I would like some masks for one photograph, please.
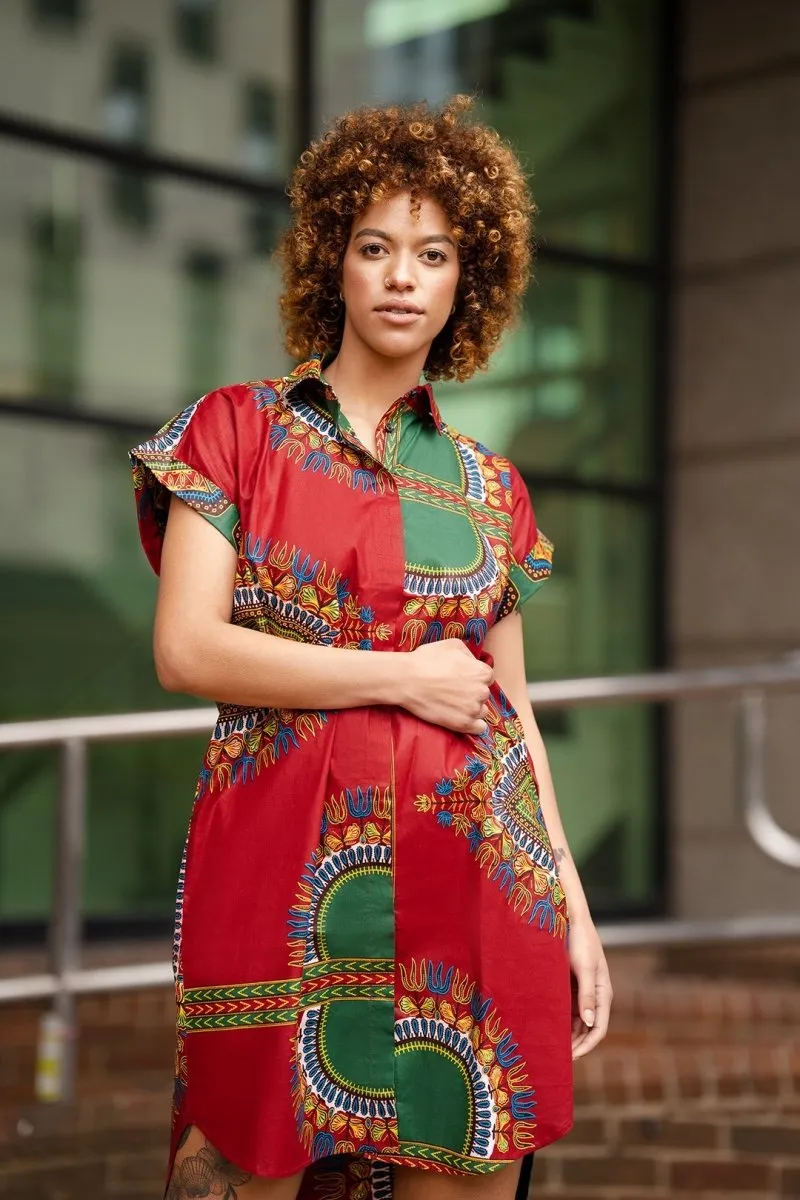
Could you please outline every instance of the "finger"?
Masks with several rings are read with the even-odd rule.
[[[576,1057],[576,1052],[585,1040],[588,1034],[588,1031],[581,1021],[577,1027],[573,1027],[571,1041],[571,1049],[573,1058]]]
[[[573,1059],[578,1059],[584,1057],[602,1041],[605,1035],[605,1032],[596,1027],[587,1033],[586,1036],[574,1047],[572,1055]]]
[[[577,1000],[576,1004],[577,1014],[587,1028],[591,1029],[595,1025],[596,991],[595,984],[596,980],[594,968],[575,964],[574,969],[577,986]]]
[[[595,1023],[593,1032],[599,1032],[601,1040],[605,1037],[609,1026],[613,993],[608,982],[601,980],[596,985],[595,993],[596,997],[595,1014]]]
[[[573,1038],[573,1059],[585,1056],[605,1038],[608,1030],[613,994],[609,986],[605,981],[601,981],[596,988],[595,1019],[594,1025],[590,1028],[586,1027],[583,1034]]]

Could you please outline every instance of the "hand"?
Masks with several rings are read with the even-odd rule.
[[[477,660],[459,638],[449,638],[438,642],[423,645],[406,655],[398,656],[401,662],[403,695],[399,703],[415,715],[433,724],[466,734],[480,734],[486,731],[486,705],[490,696],[490,686],[494,679],[494,671],[488,664]]]
[[[607,1032],[613,995],[608,967],[599,937],[591,920],[586,918],[570,924],[569,935],[569,955],[573,978],[572,1057],[576,1059],[586,1055],[603,1040]]]

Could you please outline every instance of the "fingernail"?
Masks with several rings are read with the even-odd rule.
[[[593,1027],[595,1019],[595,1015],[593,1011],[586,1009],[583,1014],[584,1024],[590,1028]]]

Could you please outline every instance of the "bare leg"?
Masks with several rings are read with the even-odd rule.
[[[393,1200],[514,1200],[522,1163],[518,1160],[488,1175],[447,1175],[429,1170],[396,1166]]]
[[[292,1177],[273,1179],[253,1176],[241,1170],[224,1158],[197,1127],[189,1126],[184,1133],[177,1151],[170,1181],[165,1200],[196,1200],[207,1197],[217,1200],[295,1200],[302,1178],[302,1172]]]

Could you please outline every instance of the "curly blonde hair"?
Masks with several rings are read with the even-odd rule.
[[[408,107],[362,108],[341,117],[303,153],[288,186],[294,221],[283,236],[278,250],[285,284],[280,304],[286,330],[285,344],[291,356],[300,359],[337,352],[341,341],[345,315],[339,294],[342,264],[354,219],[369,206],[407,189],[416,203],[423,194],[435,200],[445,212],[458,246],[460,271],[455,310],[431,346],[424,370],[427,379],[467,379],[486,364],[502,333],[517,317],[530,272],[532,203],[518,158],[493,129],[461,118],[473,106],[471,97],[458,95],[437,110],[422,102]]]

